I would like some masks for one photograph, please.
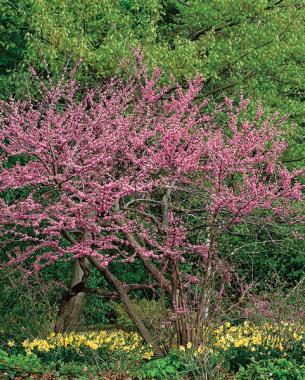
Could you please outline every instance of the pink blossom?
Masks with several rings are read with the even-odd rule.
[[[36,272],[59,260],[95,256],[103,267],[116,260],[122,263],[133,262],[135,255],[159,261],[165,268],[169,268],[168,261],[179,263],[197,257],[201,270],[215,253],[215,247],[206,245],[203,240],[191,243],[188,218],[192,213],[192,201],[202,206],[203,217],[209,226],[224,232],[236,224],[245,222],[256,210],[263,210],[288,215],[291,201],[302,200],[304,187],[296,181],[299,173],[289,171],[279,163],[279,158],[286,146],[281,137],[281,127],[284,121],[276,116],[265,119],[261,104],[254,119],[247,117],[247,111],[251,100],[241,96],[238,106],[228,97],[211,112],[207,100],[198,101],[202,84],[199,76],[190,81],[185,90],[179,83],[169,95],[169,87],[157,84],[162,72],[157,68],[150,77],[142,65],[135,76],[125,81],[114,79],[100,89],[88,91],[81,101],[77,101],[78,89],[73,77],[69,80],[62,78],[55,84],[50,77],[47,86],[40,81],[43,95],[40,100],[28,99],[23,102],[12,99],[0,102],[0,190],[3,194],[8,190],[25,190],[22,197],[7,201],[0,199],[0,236],[15,235],[16,242],[29,242],[22,252],[17,248],[8,254],[5,264],[20,265],[32,258]],[[164,216],[160,210],[160,194],[164,194],[169,190],[178,210],[169,206]],[[27,157],[27,162],[8,167],[7,159],[22,155]],[[227,114],[227,122],[218,125],[218,113]],[[71,237],[68,245],[62,245],[63,232]],[[228,283],[229,275],[224,264],[221,268]],[[137,245],[132,242],[130,235],[137,241]],[[185,279],[193,283],[194,279]]]

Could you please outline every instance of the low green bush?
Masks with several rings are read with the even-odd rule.
[[[64,380],[72,378],[78,380],[97,379],[97,368],[92,366],[87,366],[74,361],[65,362],[61,361],[50,361],[46,362],[34,354],[29,354],[25,355],[19,354],[10,354],[0,349],[0,379],[15,379],[15,377],[29,379],[33,375],[39,376],[39,378],[47,374],[60,380]]]
[[[38,374],[43,373],[45,367],[37,356],[33,354],[27,355],[18,354],[16,355],[10,355],[6,352],[0,349],[0,373],[5,373],[8,379],[14,379],[17,375],[21,376],[25,376],[29,374]]]
[[[140,368],[136,373],[137,376],[140,380],[145,379],[167,380],[174,379],[181,379],[180,373],[185,371],[185,366],[177,352],[172,352],[167,356],[163,358],[152,360],[144,364]]]
[[[279,358],[277,359],[272,359],[258,362],[254,360],[246,368],[242,367],[236,375],[235,380],[296,380],[305,380],[305,365],[297,364],[296,362],[288,360],[284,358]]]

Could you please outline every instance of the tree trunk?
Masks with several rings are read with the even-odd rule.
[[[81,291],[83,286],[84,272],[80,264],[80,260],[74,260],[72,272],[72,279],[70,288],[64,295],[62,299],[58,317],[55,325],[54,332],[65,332],[70,330],[74,328],[80,320],[80,318],[84,303],[85,293]]]
[[[94,257],[89,257],[89,261],[99,270],[108,283],[112,285],[116,290],[123,304],[126,311],[130,318],[133,322],[146,343],[150,344],[155,354],[160,357],[164,356],[164,354],[153,338],[140,317],[135,310],[123,285],[119,279],[109,271],[109,268],[101,267],[98,262]]]

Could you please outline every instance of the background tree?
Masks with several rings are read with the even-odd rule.
[[[149,67],[160,66],[169,77],[172,72],[179,81],[190,79],[197,70],[205,77],[205,83],[201,96],[218,98],[224,95],[238,96],[241,91],[257,100],[262,97],[267,112],[277,110],[284,114],[288,113],[297,126],[290,134],[293,142],[286,153],[285,160],[300,167],[304,164],[304,82],[305,37],[304,28],[304,0],[261,0],[253,2],[248,0],[230,2],[219,0],[205,2],[198,0],[186,1],[140,0],[104,1],[90,0],[73,2],[53,0],[31,1],[1,0],[3,37],[2,41],[3,57],[1,78],[3,85],[2,97],[14,93],[20,96],[31,90],[28,73],[28,66],[41,67],[41,54],[47,59],[53,75],[59,74],[67,62],[74,64],[81,58],[83,63],[78,80],[91,85],[120,72],[122,59],[131,58],[131,48],[141,45],[146,55]]]

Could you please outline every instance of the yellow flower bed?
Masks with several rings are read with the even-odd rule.
[[[291,350],[298,343],[303,342],[302,347],[305,352],[305,326],[298,324],[285,322],[281,322],[277,324],[266,323],[258,326],[245,321],[243,324],[236,326],[228,322],[212,330],[210,337],[210,341],[208,345],[201,345],[198,347],[192,349],[192,343],[190,342],[185,346],[179,346],[179,351],[183,353],[192,350],[193,354],[197,356],[203,353],[211,353],[217,351],[226,351],[232,348],[245,348],[252,352],[258,351],[261,349],[268,350],[273,349],[283,352]]]
[[[214,330],[213,334],[215,339],[213,344],[215,348],[221,349],[225,351],[231,348],[246,348],[252,351],[258,350],[260,346],[266,349],[275,349],[281,351],[286,351],[291,349],[294,344],[303,340],[305,333],[305,326],[298,324],[283,322],[276,324],[267,323],[257,326],[246,321],[243,325],[234,326],[229,323],[227,323]],[[305,351],[305,346],[303,343],[303,348]]]
[[[305,327],[298,324],[283,322],[276,324],[267,323],[257,326],[246,321],[243,324],[236,326],[226,323],[212,330],[210,346],[200,346],[195,349],[190,341],[185,347],[180,345],[179,349],[181,352],[190,351],[194,352],[195,356],[199,355],[205,352],[211,352],[221,350],[226,351],[232,348],[245,348],[255,352],[261,348],[267,349],[275,349],[281,351],[287,351],[291,349],[295,343],[299,343],[303,340],[303,348],[305,351]],[[35,349],[41,352],[46,352],[60,348],[80,350],[82,348],[87,348],[91,350],[96,350],[103,348],[112,352],[116,350],[134,355],[137,354],[143,359],[150,360],[153,356],[152,350],[143,344],[143,340],[137,333],[133,332],[128,333],[122,330],[102,330],[98,332],[84,333],[57,334],[52,333],[44,339],[25,340],[22,344],[27,353],[32,353]]]
[[[132,353],[136,352],[142,355],[143,359],[149,359],[153,356],[153,352],[145,347],[144,348],[142,338],[137,333],[133,332],[129,333],[121,330],[110,331],[102,330],[98,332],[82,333],[58,334],[52,333],[44,339],[25,340],[22,344],[27,353],[31,353],[36,349],[40,352],[48,352],[58,348],[79,350],[82,348],[88,348],[92,350],[97,350],[101,348],[104,348],[112,352],[116,350],[127,353]]]

